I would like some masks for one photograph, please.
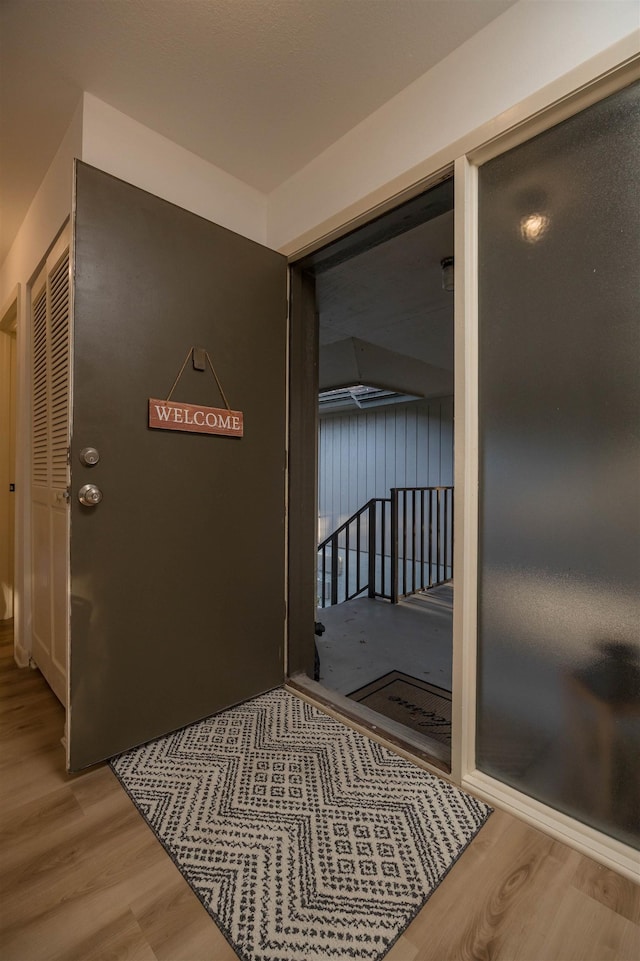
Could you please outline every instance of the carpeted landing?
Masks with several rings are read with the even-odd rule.
[[[413,918],[484,823],[492,809],[444,781],[420,769],[287,692],[279,689],[115,758],[111,766],[131,798],[238,955],[247,961],[319,961],[323,959],[381,959]]]

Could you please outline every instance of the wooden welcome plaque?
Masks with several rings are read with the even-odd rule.
[[[194,432],[239,437],[243,437],[243,412],[207,407],[152,398],[149,402],[149,427],[159,429]]]

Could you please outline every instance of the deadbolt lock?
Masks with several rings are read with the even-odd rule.
[[[82,464],[86,466],[93,466],[98,463],[100,456],[98,450],[93,447],[84,447],[79,454],[79,458]]]
[[[78,498],[81,504],[88,507],[94,507],[101,502],[103,496],[101,491],[95,484],[85,484],[80,489],[78,493]]]

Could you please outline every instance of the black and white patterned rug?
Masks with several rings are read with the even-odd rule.
[[[348,958],[381,959],[414,917],[491,813],[487,806],[354,731],[281,688],[113,759],[111,766],[129,795],[239,956],[247,961],[316,961]]]

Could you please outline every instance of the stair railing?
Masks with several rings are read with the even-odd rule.
[[[396,603],[403,597],[438,586],[451,580],[453,576],[453,487],[447,486],[432,487],[391,488],[392,546],[392,573],[391,602]]]
[[[318,545],[318,606],[324,608],[352,599],[366,592],[370,598],[378,597],[397,603],[403,597],[434,587],[451,580],[453,568],[453,487],[391,488],[389,498],[372,498]]]
[[[351,599],[367,591],[370,597],[385,596],[390,600],[390,594],[386,595],[376,591],[376,555],[379,538],[381,550],[385,548],[385,529],[388,525],[386,515],[389,511],[390,499],[372,498],[318,545],[318,578],[319,586],[318,607],[332,606]],[[384,591],[384,575],[381,582]],[[378,513],[382,522],[377,522]]]

